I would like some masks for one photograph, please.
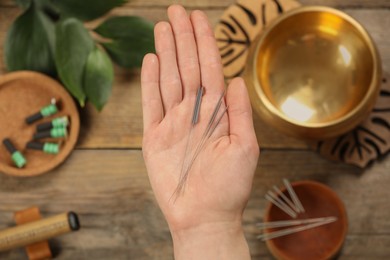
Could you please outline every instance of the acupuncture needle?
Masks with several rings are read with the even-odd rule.
[[[285,195],[284,194],[277,186],[273,186],[274,191],[275,189],[276,194],[280,196],[292,209],[298,213],[299,213],[299,211],[292,201]]]
[[[331,223],[336,221],[338,219],[335,217],[330,217],[326,220],[306,225],[305,226],[301,226],[285,229],[282,230],[269,233],[265,233],[258,236],[257,238],[262,240],[263,241],[276,238],[279,237],[307,230],[316,227]]]
[[[286,227],[291,226],[307,224],[315,223],[323,221],[329,221],[327,220],[335,218],[333,217],[321,217],[319,218],[312,218],[308,219],[292,220],[283,221],[265,222],[256,224],[256,225],[259,229],[274,228]]]
[[[298,197],[295,192],[290,183],[287,179],[283,179],[283,181],[294,203],[299,211],[300,212],[305,212],[305,211]]]
[[[197,93],[195,105],[193,115],[192,122],[192,126],[193,126],[198,123],[200,110],[202,98],[204,91],[205,88],[202,86],[198,89]]]
[[[192,165],[201,151],[209,137],[211,136],[218,125],[226,112],[228,108],[228,106],[226,106],[222,113],[218,118],[212,129],[209,130],[207,137],[202,139],[197,148],[191,161],[189,165],[189,169],[188,170],[192,167]]]
[[[272,191],[268,191],[267,194],[273,198],[275,200],[281,205],[284,207],[282,208],[289,210],[290,212],[294,212],[294,216],[296,216],[293,218],[296,218],[297,215],[295,214],[294,209],[290,208],[287,204],[274,193]]]
[[[186,166],[184,172],[183,170],[183,175],[179,182],[178,186],[176,189],[175,193],[177,192],[181,192],[188,177],[188,174],[192,166],[192,165],[200,151],[202,147],[201,146],[204,142],[204,141],[208,134],[216,117],[220,107],[222,103],[223,98],[225,94],[224,90],[217,103],[211,116],[205,131],[202,136],[200,141],[197,146],[195,150],[194,155],[190,161],[191,162],[187,165]]]
[[[212,127],[218,113],[223,102],[222,101],[225,94],[225,90],[221,95],[217,103],[211,116],[208,124],[206,128],[206,129],[202,135],[201,139],[196,148],[193,156],[187,168],[186,173],[187,171],[188,173],[191,168],[193,163],[202,149],[207,139],[212,133],[222,118],[227,109],[227,106],[224,111],[217,120],[216,123],[212,129]]]
[[[224,115],[227,111],[228,110],[228,106],[226,106],[222,113],[219,117],[214,125],[214,126],[210,131],[207,137],[208,138],[212,135],[216,128],[218,126]]]
[[[203,96],[204,88],[202,85],[198,90],[197,93],[194,107],[193,114],[192,118],[190,131],[187,141],[184,158],[183,165],[184,168],[184,163],[187,156],[188,151],[190,144],[189,146],[190,141],[192,138],[192,132],[199,119],[199,115],[200,111],[202,96]]]
[[[282,205],[277,201],[273,198],[267,194],[265,196],[266,199],[279,208],[284,212],[290,216],[290,217],[295,218],[297,217],[296,213],[292,211],[288,208],[284,208],[283,205]]]
[[[191,123],[191,126],[185,149],[184,158],[181,170],[180,178],[179,179],[179,183],[182,183],[185,176],[184,172],[186,161],[187,163],[187,155],[189,150],[190,144],[191,139],[192,141],[192,133],[195,126],[198,123],[200,110],[202,97],[204,92],[204,87],[200,86],[197,92]],[[181,187],[178,186],[174,193],[174,194],[181,191]]]
[[[206,129],[202,135],[201,140],[198,145],[198,147],[201,145],[205,138],[206,139],[208,137],[208,133],[209,133],[217,115],[220,108],[223,102],[223,98],[225,94],[225,89],[219,98],[217,103],[211,116],[207,126]]]

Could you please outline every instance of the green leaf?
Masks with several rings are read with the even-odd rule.
[[[9,30],[7,36],[5,43],[5,63],[9,71],[20,70],[31,70],[38,71],[55,76],[55,64],[53,59],[55,35],[54,24],[32,3],[25,12],[17,18]]]
[[[97,109],[101,111],[103,107],[106,103],[111,94],[112,87],[114,75],[112,63],[107,54],[103,51],[96,47],[90,54],[89,54],[86,65],[84,77],[84,89],[86,94],[88,98]]]
[[[101,43],[111,57],[118,65],[129,68],[139,67],[141,66],[144,55],[150,52],[155,52],[154,43],[153,23],[150,22],[142,18],[134,16],[124,16],[120,17],[116,17],[110,18],[104,22],[94,30],[102,36],[113,41],[106,43]]]
[[[144,55],[151,52],[155,52],[154,45],[154,40],[146,38],[127,38],[119,40],[108,43],[102,43],[103,46],[107,51],[110,56],[114,61],[114,62],[123,67],[130,68],[134,68],[141,67]]]
[[[29,7],[31,3],[31,0],[15,0],[16,4],[25,9]]]
[[[153,32],[154,24],[147,20],[140,17],[134,16],[120,16],[118,17],[111,17],[106,20],[95,29],[95,32],[106,38],[116,39],[129,38],[139,38],[137,37],[148,38],[153,37]]]
[[[63,83],[73,96],[77,98],[82,107],[84,106],[85,94],[83,88],[83,80],[84,70],[88,56],[94,47],[94,43],[91,37],[80,20],[73,18],[69,18],[60,21],[56,27],[56,44],[55,59],[59,76]]]
[[[95,19],[101,16],[109,11],[115,7],[120,6],[127,2],[127,0],[53,0],[53,4],[59,9],[60,13],[67,17],[75,17],[86,21]]]

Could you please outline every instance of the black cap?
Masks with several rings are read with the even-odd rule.
[[[38,120],[42,119],[43,118],[43,114],[42,116],[41,112],[38,112],[26,118],[25,121],[27,124],[31,124]]]
[[[39,150],[43,150],[44,146],[44,144],[43,143],[31,141],[32,142],[28,142],[26,146],[26,148],[30,149]]]
[[[9,152],[12,154],[17,151],[16,149],[9,138],[5,138],[3,141],[3,143]]]
[[[42,132],[38,132],[34,134],[33,139],[39,139],[51,137],[51,132],[49,131],[46,131]]]
[[[76,231],[80,229],[80,224],[77,214],[73,212],[68,212],[68,222],[70,227],[72,231]]]
[[[52,122],[47,122],[39,124],[36,126],[37,132],[40,132],[46,130],[50,130],[53,126],[52,127]]]

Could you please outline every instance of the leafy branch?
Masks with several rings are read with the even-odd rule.
[[[86,29],[83,22],[93,20],[105,14],[114,8],[123,5],[127,0],[15,0],[24,11],[14,22],[8,32],[5,44],[5,62],[9,71],[22,70],[32,70],[41,72],[54,77],[58,77],[66,88],[78,101],[82,107],[88,100],[100,111],[107,102],[111,92],[114,76],[112,61],[125,68],[135,68],[141,66],[143,56],[149,52],[154,52],[153,23],[136,16],[120,16],[108,18],[92,31],[105,41],[94,40],[91,36],[91,32]]]

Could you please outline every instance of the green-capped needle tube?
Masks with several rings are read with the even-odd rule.
[[[44,116],[42,117],[47,117],[54,114],[58,112],[58,108],[57,108],[56,104],[51,104],[41,109],[40,113]]]
[[[50,138],[59,138],[66,137],[67,135],[67,128],[65,127],[62,127],[58,128],[52,128],[52,129],[48,131],[40,132],[35,133],[33,138],[35,139]]]
[[[27,162],[25,158],[20,151],[17,150],[12,143],[9,138],[7,138],[3,140],[3,144],[4,144],[8,151],[11,155],[11,157],[15,165],[19,168],[21,168],[25,166]]]
[[[66,116],[62,116],[64,117],[60,117],[56,118],[49,122],[47,122],[37,125],[37,132],[48,130],[55,128],[67,127],[69,124],[69,118]]]
[[[27,162],[25,158],[20,151],[17,151],[13,153],[11,157],[15,164],[18,168],[23,168],[26,164]]]
[[[58,112],[58,108],[56,104],[56,100],[54,98],[50,104],[44,107],[38,112],[26,118],[26,120],[25,120],[27,124],[31,124],[36,121],[42,119],[43,117],[47,117],[52,115]]]
[[[56,143],[51,143],[29,142],[26,146],[27,148],[37,150],[43,151],[44,153],[53,154],[58,154],[60,145]]]

